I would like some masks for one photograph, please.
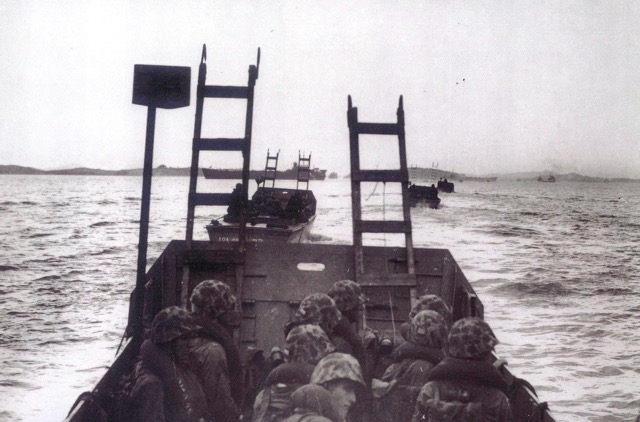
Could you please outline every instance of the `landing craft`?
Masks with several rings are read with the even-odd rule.
[[[132,407],[127,395],[128,382],[146,330],[159,310],[174,305],[186,307],[192,289],[203,279],[219,279],[229,284],[237,298],[235,313],[238,317],[236,340],[241,350],[269,350],[284,343],[283,327],[289,320],[302,298],[313,292],[326,292],[336,280],[351,279],[359,283],[368,297],[365,324],[379,333],[379,338],[396,342],[395,327],[405,321],[416,298],[427,293],[438,295],[453,308],[453,320],[471,316],[483,318],[483,305],[449,251],[444,249],[414,248],[409,205],[403,106],[401,96],[395,123],[366,123],[358,121],[358,111],[349,97],[347,116],[350,135],[353,245],[326,244],[256,243],[245,241],[246,212],[241,213],[236,242],[231,242],[223,249],[208,241],[193,241],[194,211],[196,206],[227,206],[229,194],[198,192],[197,185],[199,154],[204,151],[236,151],[243,154],[243,195],[246,200],[251,146],[251,130],[254,87],[258,76],[258,66],[249,66],[249,85],[240,87],[206,85],[206,56],[204,48],[198,78],[196,119],[185,240],[172,240],[145,274],[151,159],[146,153],[144,179],[137,283],[131,297],[126,343],[102,378],[92,390],[81,395],[73,406],[66,420],[71,422],[126,421]],[[200,137],[201,107],[204,98],[241,98],[247,100],[246,136],[240,139],[205,139]],[[402,220],[362,220],[361,182],[401,183],[402,193]],[[493,356],[494,365],[500,369],[509,386],[509,397],[515,421],[554,421],[545,403],[539,402],[531,385],[512,375],[505,362]],[[399,142],[400,168],[395,170],[369,170],[360,168],[360,135],[387,135]],[[398,233],[404,236],[404,247],[363,246],[363,236],[367,233]],[[150,107],[147,134],[147,152],[152,152],[155,108],[164,106],[161,100],[153,103],[141,102]],[[154,90],[167,97],[176,94],[170,105],[178,104],[185,97],[175,91],[162,93],[162,89],[180,84],[156,83]]]

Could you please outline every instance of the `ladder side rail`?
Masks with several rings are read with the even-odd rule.
[[[258,49],[257,65],[250,65],[248,71],[247,100],[247,104],[245,124],[245,144],[242,152],[243,158],[242,185],[242,195],[245,205],[248,205],[248,184],[250,173],[250,157],[252,136],[253,109],[255,84],[258,77],[258,70],[260,58],[260,50]],[[241,250],[245,250],[245,234],[246,224],[248,217],[248,211],[246,207],[241,212],[239,226],[239,245]]]
[[[197,191],[197,180],[199,169],[199,147],[198,143],[201,135],[204,100],[204,89],[207,71],[206,58],[206,51],[203,45],[203,54],[199,68],[197,88],[196,115],[195,113],[194,130],[192,149],[192,159],[190,173],[190,178],[188,202],[186,235],[185,238],[187,249],[190,249],[192,245],[195,214],[195,194]]]
[[[397,112],[397,120],[401,171],[403,175],[404,179],[401,183],[403,214],[404,220],[410,229],[405,232],[405,244],[407,256],[407,264],[408,274],[415,274],[415,267],[411,223],[411,215],[410,211],[408,186],[409,180],[408,175],[406,149],[406,144],[405,125],[403,105],[403,97],[400,96]]]
[[[347,116],[349,129],[350,147],[351,184],[352,208],[352,224],[354,253],[355,277],[364,273],[362,233],[356,230],[358,222],[362,220],[361,199],[361,188],[360,181],[353,177],[354,172],[360,171],[359,142],[359,136],[356,127],[358,120],[358,115],[357,108],[353,107],[350,95],[348,98],[348,107]]]

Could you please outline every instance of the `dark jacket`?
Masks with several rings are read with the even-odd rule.
[[[281,421],[291,415],[293,410],[291,399],[291,395],[300,387],[309,383],[314,369],[314,365],[302,362],[283,363],[276,368],[266,377],[264,390],[259,393],[255,400],[252,421]]]
[[[134,420],[138,421],[171,422],[187,422],[211,419],[205,404],[205,396],[198,378],[191,369],[175,364],[169,355],[163,350],[147,339],[141,346],[141,361],[136,370],[136,382],[132,391],[132,399],[135,405]]]
[[[395,380],[397,384],[384,396],[378,402],[376,416],[378,421],[410,421],[414,412],[417,397],[423,385],[428,381],[428,377],[431,371],[444,357],[443,350],[409,342],[404,342],[393,353],[393,362],[387,369],[380,380],[387,382],[391,382]]]
[[[200,318],[196,322],[202,328],[200,337],[193,340],[193,358],[195,370],[202,384],[210,412],[216,421],[238,421],[240,414],[238,405],[242,398],[242,370],[239,352],[232,339],[223,326],[216,322]]]
[[[428,378],[429,382],[423,386],[419,394],[413,421],[447,422],[512,422],[512,416],[509,402],[506,395],[507,385],[499,371],[490,362],[447,357],[432,369]]]

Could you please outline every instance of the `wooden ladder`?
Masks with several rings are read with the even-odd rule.
[[[231,199],[231,193],[202,193],[197,191],[197,181],[199,173],[200,151],[232,151],[241,152],[243,160],[242,173],[242,196],[245,206],[240,218],[238,242],[234,248],[240,255],[244,254],[245,246],[245,229],[247,217],[246,204],[248,204],[248,186],[252,132],[254,93],[255,84],[259,74],[260,54],[260,49],[258,49],[256,65],[250,65],[248,71],[248,86],[231,86],[205,85],[207,69],[206,45],[203,45],[201,60],[198,76],[197,95],[189,189],[185,244],[188,257],[192,249],[195,212],[196,206],[227,206]],[[244,138],[201,138],[204,102],[206,98],[242,99],[247,101]],[[190,273],[189,258],[187,258],[183,271],[181,297],[182,306],[187,307],[188,301]],[[242,277],[238,277],[238,296],[242,298],[241,285]],[[238,265],[239,271],[242,271],[242,265]]]
[[[349,95],[347,114],[350,138],[352,208],[355,279],[359,284],[374,286],[399,285],[415,286],[416,282],[411,220],[408,196],[408,176],[404,122],[403,98],[400,96],[396,123],[366,123],[358,121],[358,109],[352,106],[352,99]],[[403,233],[405,238],[405,245],[407,273],[367,272],[364,264],[363,245],[363,233]],[[400,183],[402,192],[402,202],[403,220],[362,220],[361,182]],[[360,168],[360,135],[391,135],[398,136],[400,161],[400,168],[391,170],[364,170]]]
[[[266,182],[269,181],[271,182],[271,186],[272,192],[275,187],[275,181],[277,177],[277,168],[279,156],[279,151],[274,155],[270,155],[270,151],[268,149],[267,155],[263,180],[263,185],[265,192],[267,187]]]
[[[306,158],[303,152],[302,155],[299,150],[298,164],[297,167],[297,177],[296,190],[299,190],[299,185],[302,183],[306,183],[305,191],[309,189],[309,184],[311,168],[310,166],[311,156],[311,152]]]

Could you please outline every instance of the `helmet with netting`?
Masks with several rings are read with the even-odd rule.
[[[295,321],[319,325],[328,335],[332,333],[334,329],[341,317],[340,313],[336,306],[335,302],[331,297],[326,294],[318,293],[314,293],[304,298],[295,313],[294,317]]]
[[[177,306],[171,306],[160,311],[155,317],[152,323],[150,338],[153,343],[158,344],[169,342],[183,335],[194,331],[196,327],[191,314],[185,310]]]
[[[362,292],[361,286],[356,282],[349,280],[342,280],[334,283],[327,294],[336,301],[335,302],[338,309],[342,312],[348,311],[365,303],[366,299]]]
[[[409,340],[414,343],[435,348],[441,348],[446,343],[447,337],[447,331],[444,319],[441,315],[434,311],[428,310],[424,310],[417,313],[413,318],[410,325]]]
[[[474,317],[468,317],[456,321],[449,332],[447,350],[449,356],[460,358],[476,359],[481,357],[486,353],[493,350],[495,345],[499,343],[488,324],[480,318]]]
[[[324,356],[335,351],[335,347],[322,328],[317,325],[309,324],[295,326],[289,333],[286,338],[286,346],[289,356],[289,361],[294,362],[304,362],[316,365]]]
[[[205,280],[198,284],[193,291],[190,299],[193,312],[201,312],[209,308],[210,316],[215,318],[234,308],[236,300],[229,286],[225,282],[214,280]]]
[[[320,360],[313,371],[310,382],[313,384],[324,384],[331,381],[342,380],[349,380],[361,385],[365,386],[360,365],[354,357],[348,354],[342,353],[331,353]]]
[[[452,318],[452,313],[451,309],[439,296],[431,294],[427,294],[420,297],[412,308],[408,318],[412,318],[419,312],[423,310],[429,310],[434,311],[441,315],[443,318],[447,327],[450,327]]]

